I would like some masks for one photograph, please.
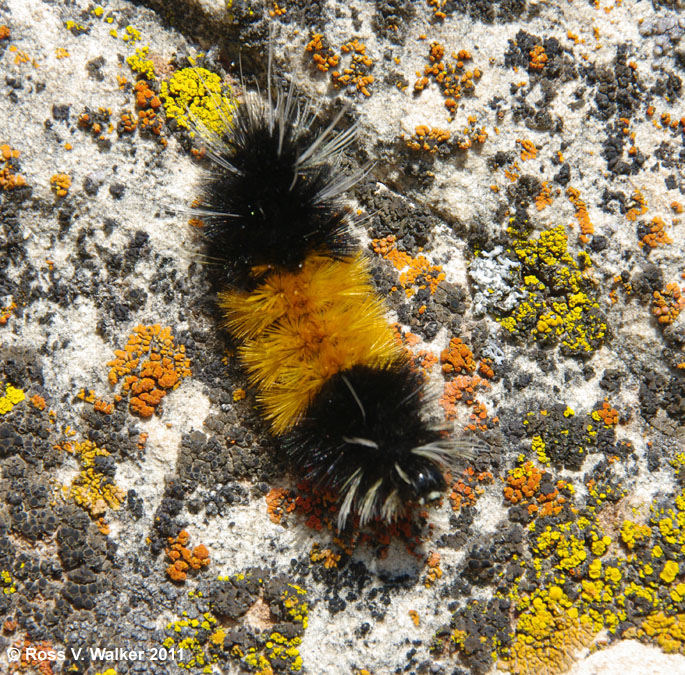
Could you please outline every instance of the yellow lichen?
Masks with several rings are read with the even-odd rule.
[[[561,673],[573,663],[575,653],[590,644],[596,632],[591,618],[586,614],[581,614],[559,586],[552,586],[549,590],[537,593],[530,601],[526,601],[527,607],[519,617],[516,627],[516,638],[507,657],[498,663],[498,667],[519,675],[536,675],[540,673]]]
[[[25,395],[24,391],[11,385],[8,382],[5,386],[5,395],[0,398],[0,415],[4,415],[11,411],[14,406],[24,400],[25,400]]]
[[[16,586],[9,571],[5,570],[0,570],[0,586],[4,594],[8,595],[12,594],[16,592]]]
[[[148,80],[155,80],[155,67],[153,61],[148,58],[149,46],[144,46],[135,50],[135,53],[127,57],[126,61],[130,68],[144,78]]]
[[[196,120],[211,133],[220,135],[229,128],[236,103],[228,86],[223,83],[219,75],[201,67],[188,67],[175,72],[169,80],[161,83],[160,94],[167,119],[175,119],[179,126],[186,129],[190,129],[190,120]]]
[[[125,497],[125,493],[108,477],[97,469],[96,457],[106,457],[110,455],[108,451],[87,440],[87,441],[72,443],[67,441],[57,447],[77,456],[80,466],[80,472],[69,487],[64,488],[65,493],[72,498],[94,518],[98,519],[104,515],[108,506],[113,509],[119,509]]]
[[[542,232],[538,239],[522,239],[513,227],[508,230],[515,238],[513,249],[523,268],[524,296],[512,313],[497,320],[508,331],[517,335],[529,335],[535,340],[560,340],[563,348],[572,354],[583,354],[594,351],[602,344],[609,330],[600,315],[598,301],[584,290],[586,283],[577,263],[567,251],[567,236],[562,225]],[[544,273],[545,283],[540,280],[540,272]]]
[[[629,550],[633,550],[637,546],[647,540],[651,534],[651,530],[649,526],[633,522],[625,519],[621,528],[621,538]]]

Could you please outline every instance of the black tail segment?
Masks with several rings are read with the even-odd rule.
[[[329,379],[299,426],[284,439],[283,446],[290,459],[304,471],[304,477],[319,486],[336,490],[342,499],[337,523],[342,530],[350,513],[359,513],[362,526],[375,516],[391,521],[402,513],[406,502],[430,498],[445,489],[444,468],[450,451],[445,450],[440,431],[431,428],[423,418],[424,390],[422,376],[405,363],[381,370],[360,366],[338,373]]]

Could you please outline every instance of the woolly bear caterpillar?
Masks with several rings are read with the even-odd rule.
[[[225,288],[218,296],[225,327],[240,346],[237,352],[257,396],[264,416],[291,462],[317,487],[334,489],[339,495],[338,527],[343,530],[351,514],[357,513],[362,526],[375,517],[390,522],[402,514],[408,502],[436,499],[447,487],[443,471],[454,458],[469,456],[474,443],[445,439],[442,430],[430,425],[424,417],[425,395],[423,380],[397,345],[386,317],[386,308],[374,290],[366,261],[351,238],[349,227],[352,216],[340,197],[362,177],[364,169],[346,177],[340,170],[339,156],[356,139],[357,124],[335,131],[345,109],[319,132],[311,106],[294,95],[294,89],[272,91],[272,53],[269,49],[266,98],[252,91],[237,109],[228,130],[221,135],[200,128],[214,170],[207,176],[197,211],[205,223],[206,251]]]

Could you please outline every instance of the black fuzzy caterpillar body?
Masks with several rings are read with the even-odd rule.
[[[218,296],[226,329],[240,345],[238,352],[271,430],[298,471],[320,488],[331,488],[339,494],[338,528],[343,529],[351,514],[358,513],[361,526],[376,517],[390,522],[404,513],[407,502],[432,500],[445,491],[445,467],[455,458],[467,456],[473,444],[445,439],[443,431],[426,422],[424,383],[396,342],[386,318],[386,309],[373,288],[366,261],[349,235],[350,211],[341,203],[340,196],[357,182],[364,171],[346,177],[339,171],[338,156],[355,139],[356,125],[335,132],[344,110],[319,134],[312,133],[315,115],[293,95],[293,90],[271,94],[271,60],[269,56],[268,98],[250,93],[236,111],[230,130],[221,136],[200,130],[216,169],[207,176],[198,211],[205,223],[207,257],[215,263],[225,289]]]

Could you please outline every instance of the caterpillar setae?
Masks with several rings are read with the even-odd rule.
[[[206,175],[197,211],[205,224],[206,256],[220,276],[219,306],[227,332],[239,343],[238,354],[256,394],[263,415],[290,461],[310,482],[339,494],[338,528],[344,528],[351,514],[356,513],[362,526],[377,517],[389,522],[404,514],[407,503],[436,499],[446,487],[444,471],[453,458],[467,456],[474,444],[445,438],[443,430],[425,421],[425,384],[397,343],[386,318],[386,308],[374,290],[367,262],[350,235],[351,213],[340,197],[362,177],[366,168],[346,177],[339,168],[339,156],[356,138],[357,124],[336,132],[344,109],[322,131],[315,132],[316,116],[310,105],[295,95],[292,84],[286,92],[272,85],[271,53],[269,49],[266,99],[257,92],[247,92],[225,133],[218,134],[199,128],[214,169]]]

